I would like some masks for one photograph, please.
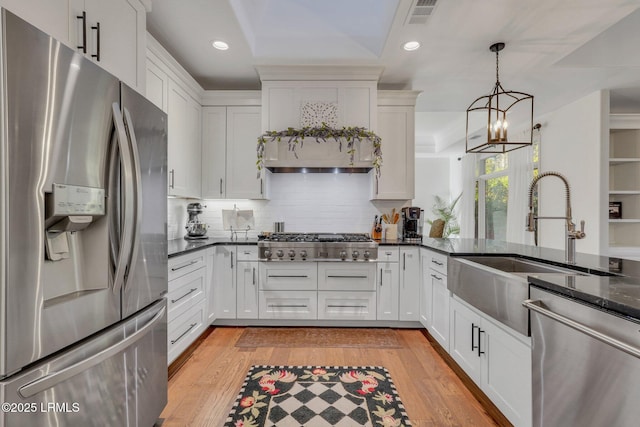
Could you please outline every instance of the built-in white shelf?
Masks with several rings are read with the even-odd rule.
[[[609,161],[610,165],[614,166],[616,165],[632,163],[636,163],[640,162],[640,158],[610,158]]]
[[[640,223],[640,218],[634,218],[632,219],[609,219],[609,223]]]
[[[640,195],[640,190],[610,190],[609,193],[611,195]]]

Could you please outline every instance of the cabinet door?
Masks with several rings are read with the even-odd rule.
[[[122,80],[128,85],[144,93],[146,32],[146,12],[143,5],[137,0],[85,0],[85,7],[87,15],[89,54],[101,66]],[[98,55],[98,42],[100,59],[92,55]],[[99,37],[97,27],[99,23]]]
[[[449,350],[449,323],[450,319],[449,312],[449,307],[450,293],[447,287],[447,277],[431,269],[430,279],[431,278],[432,297],[431,295],[432,305],[432,322],[429,330],[431,334],[448,353]]]
[[[256,156],[257,139],[261,134],[261,107],[251,106],[239,106],[237,107],[227,107],[227,124],[226,161],[226,177],[227,181],[226,192],[226,198],[239,199],[245,198],[252,199],[260,199],[265,197],[265,184],[263,175],[257,179]]]
[[[481,357],[483,350],[486,354],[486,348],[481,349],[479,341],[481,332],[481,318],[468,308],[459,302],[455,298],[451,300],[450,313],[450,354],[453,358],[476,383],[480,385],[481,377],[481,371],[482,361]],[[482,340],[486,341],[484,335]]]
[[[482,376],[482,389],[491,400],[514,425],[521,426],[530,426],[532,422],[532,379],[531,346],[516,338],[490,321],[484,319],[482,327],[485,331],[481,345],[486,354],[483,361]]]
[[[21,18],[75,50],[75,46],[70,38],[70,31],[76,23],[76,17],[70,10],[70,0],[0,0],[0,5]]]
[[[159,108],[166,113],[167,111],[168,83],[168,76],[161,68],[149,59],[147,62],[146,75],[146,97]]]
[[[215,246],[214,265],[215,284],[214,289],[215,310],[217,318],[222,319],[236,319],[236,313],[236,246]]]
[[[424,327],[428,329],[431,323],[431,318],[432,302],[431,304],[432,292],[430,270],[429,263],[431,259],[430,252],[424,249],[420,249],[421,261],[421,266],[420,299],[420,313],[419,320]]]
[[[396,199],[405,200],[414,198],[415,175],[414,120],[414,108],[403,106],[379,106],[378,111],[378,134],[382,140],[382,151],[383,163],[381,167],[381,176],[377,177],[372,172],[373,186],[372,199]]]
[[[237,265],[237,318],[248,319],[258,319],[258,262],[240,261]]]
[[[399,268],[398,263],[378,263],[378,275],[377,280],[378,284],[377,291],[377,320],[398,320],[399,300]]]
[[[226,134],[227,118],[226,107],[203,107],[202,114],[202,197],[206,199],[221,199],[225,198],[226,175]]]
[[[169,80],[168,91],[168,163],[169,195],[187,197],[200,198],[200,164],[201,160],[200,139],[200,107],[174,80]]]
[[[420,293],[420,281],[421,277],[420,270],[420,255],[419,248],[411,248],[400,250],[400,278],[399,301],[399,320],[404,321],[418,321],[419,317],[420,301],[419,297]]]
[[[216,318],[215,288],[214,287],[216,282],[215,271],[215,249],[212,247],[206,250],[206,286],[207,310],[206,316],[207,320],[207,324],[211,324]]]

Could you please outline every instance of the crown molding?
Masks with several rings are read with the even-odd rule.
[[[277,65],[263,65],[255,67],[262,81],[348,81],[352,80],[359,81],[378,81],[384,68],[380,66],[351,66],[329,65],[289,65],[285,66]]]

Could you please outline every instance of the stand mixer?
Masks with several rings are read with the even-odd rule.
[[[190,203],[187,205],[188,219],[186,226],[187,234],[184,239],[190,240],[207,239],[206,233],[208,228],[207,224],[200,221],[198,216],[203,212],[203,207],[207,207],[199,203]]]

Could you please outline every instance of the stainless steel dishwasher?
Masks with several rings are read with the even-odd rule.
[[[640,321],[622,317],[539,288],[531,286],[530,299],[523,303],[530,311],[531,317],[533,380],[533,425],[541,427],[568,426],[605,426],[609,427],[638,425],[640,414]]]

